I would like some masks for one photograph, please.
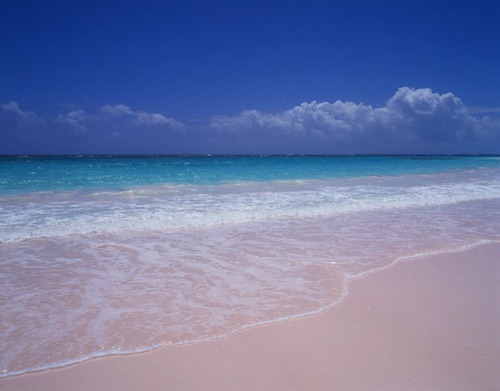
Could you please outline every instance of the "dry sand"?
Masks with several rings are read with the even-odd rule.
[[[0,380],[0,390],[48,390],[52,391],[69,390],[286,390],[398,390],[443,390],[492,391],[500,388],[500,244],[491,244],[474,248],[464,252],[430,256],[407,261],[349,282],[349,294],[343,302],[331,309],[315,316],[249,329],[214,341],[159,349],[151,353],[92,360],[70,367]]]

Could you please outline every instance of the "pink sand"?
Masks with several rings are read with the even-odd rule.
[[[402,262],[388,269],[367,275],[349,283],[349,294],[343,302],[322,314],[251,329],[213,341],[181,346],[167,347],[145,354],[98,359],[65,368],[0,380],[1,391],[22,390],[108,390],[382,390],[386,391],[427,390],[500,390],[500,243],[475,247],[465,252],[431,256]]]

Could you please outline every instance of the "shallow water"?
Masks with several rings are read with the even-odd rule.
[[[4,376],[61,366],[98,356],[144,351],[160,346],[214,338],[250,326],[319,312],[339,301],[346,293],[346,280],[389,264],[399,258],[425,253],[455,251],[486,241],[500,241],[500,172],[497,158],[416,159],[388,157],[331,160],[327,158],[291,157],[181,157],[176,163],[199,159],[210,163],[211,169],[200,163],[199,170],[210,170],[212,179],[187,181],[151,179],[144,173],[168,158],[122,158],[122,168],[106,186],[103,173],[83,185],[63,179],[70,173],[72,178],[88,175],[87,164],[75,169],[75,158],[69,158],[65,172],[63,160],[56,158],[61,179],[56,185],[44,178],[32,185],[20,174],[18,185],[11,183],[0,198],[1,229],[0,330],[2,341],[0,364]],[[146,165],[143,175],[131,180],[130,166]],[[241,167],[233,172],[226,168],[232,158]],[[263,170],[268,166],[268,174],[252,173],[256,166]],[[170,177],[181,176],[176,167]],[[36,162],[44,170],[44,158]]]

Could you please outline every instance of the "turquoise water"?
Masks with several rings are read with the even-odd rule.
[[[47,191],[111,189],[156,184],[181,184],[210,185],[229,182],[291,180],[358,177],[375,175],[386,176],[443,172],[453,170],[463,170],[481,167],[497,167],[500,160],[492,156],[472,157],[468,156],[264,156],[67,156],[2,156],[0,160],[0,194],[8,194]]]
[[[424,254],[458,251],[482,244],[500,241],[500,156],[253,156],[7,157],[0,157],[0,377],[60,367],[96,357],[149,351],[158,347],[217,338],[248,327],[313,314],[334,306],[348,294],[348,280],[404,259]]]

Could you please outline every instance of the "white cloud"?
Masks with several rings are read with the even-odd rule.
[[[274,137],[321,142],[328,142],[332,144],[403,143],[419,142],[424,143],[464,141],[488,137],[500,136],[500,123],[493,121],[488,118],[478,119],[470,115],[460,99],[449,93],[443,94],[433,93],[429,88],[417,89],[402,87],[389,99],[384,107],[376,108],[360,103],[337,101],[333,103],[325,102],[303,103],[287,111],[275,114],[266,114],[256,110],[247,110],[234,117],[221,116],[213,117],[210,123],[211,129],[224,134],[237,134],[249,137],[264,133]]]
[[[176,119],[166,117],[161,114],[157,113],[147,113],[142,111],[137,113],[137,116],[135,122],[139,125],[151,126],[162,125],[166,125],[173,128],[183,128],[184,126],[183,124],[175,120]]]
[[[467,111],[472,114],[488,113],[491,114],[496,113],[500,113],[500,107],[490,106],[475,106],[471,107],[467,107]]]
[[[30,129],[37,128],[41,127],[45,125],[45,121],[34,113],[29,111],[25,111],[21,110],[17,102],[12,101],[7,104],[1,104],[0,106],[4,112],[13,117],[15,122],[20,128],[25,129]]]
[[[85,113],[82,109],[78,110],[72,111],[64,115],[59,115],[57,116],[56,121],[62,123],[66,123],[76,128],[81,130],[85,130],[87,128],[81,123],[85,121]]]
[[[121,116],[126,115],[134,118],[134,124],[141,126],[159,126],[163,125],[172,128],[180,130],[185,128],[185,125],[178,121],[172,118],[166,117],[159,113],[150,113],[143,111],[134,111],[128,106],[121,104],[115,105],[106,105],[101,107],[101,111],[105,113],[110,114],[114,116]]]
[[[100,107],[100,114],[75,109],[46,121],[32,112],[22,110],[15,101],[0,105],[0,128],[4,145],[19,143],[66,143],[75,139],[88,141],[89,145],[103,135],[103,145],[110,140],[127,146],[128,150],[151,151],[169,147],[168,152],[181,151],[203,153],[408,153],[416,151],[420,153],[461,153],[500,152],[500,120],[493,115],[499,110],[494,107],[472,109],[465,107],[461,100],[452,93],[438,94],[427,88],[417,89],[402,87],[381,107],[374,107],[367,104],[342,101],[328,102],[304,102],[283,112],[273,113],[264,113],[258,110],[246,110],[235,116],[215,116],[207,123],[188,126],[162,114],[134,110],[125,104],[107,105]],[[478,113],[492,113],[491,117],[482,116]],[[140,128],[150,130],[141,133]]]
[[[7,104],[2,104],[1,106],[4,111],[18,113],[16,114],[21,114],[22,112],[19,107],[18,103],[14,101],[12,101]]]
[[[131,107],[122,104],[119,104],[115,105],[105,105],[101,107],[101,111],[114,115],[135,115],[135,113],[129,108]]]

